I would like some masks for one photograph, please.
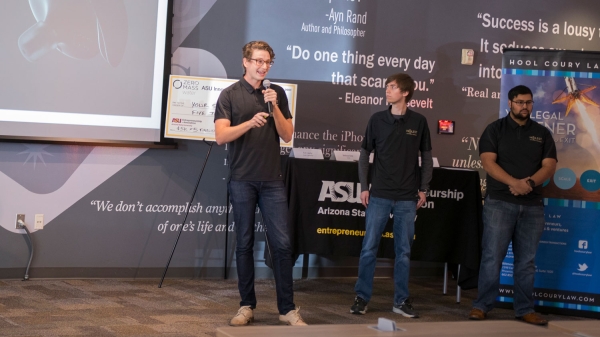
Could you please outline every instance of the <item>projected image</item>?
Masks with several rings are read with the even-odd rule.
[[[0,13],[0,66],[3,75],[0,79],[0,138],[47,139],[83,141],[146,141],[155,142],[160,140],[160,120],[164,74],[166,21],[169,0],[29,0],[3,0],[3,9]]]
[[[38,0],[29,2],[33,15],[37,21],[19,37],[18,44],[22,55],[28,60],[32,62],[55,50],[71,58],[83,60],[91,59],[99,53],[111,66],[116,67],[120,62],[124,54],[128,33],[128,25],[126,8],[123,0],[101,1],[62,1]]]

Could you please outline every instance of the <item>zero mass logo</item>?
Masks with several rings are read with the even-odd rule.
[[[172,82],[174,83],[172,84],[175,89],[180,89],[182,86],[182,82],[178,79]]]

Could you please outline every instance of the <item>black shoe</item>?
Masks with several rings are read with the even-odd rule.
[[[418,318],[419,316],[417,312],[414,309],[411,302],[407,299],[402,304],[398,305],[394,305],[393,310],[394,313],[396,313],[400,314],[405,317],[414,318]]]
[[[354,303],[350,310],[350,313],[355,314],[365,314],[367,310],[367,303],[365,300],[358,296],[356,296],[354,302]]]

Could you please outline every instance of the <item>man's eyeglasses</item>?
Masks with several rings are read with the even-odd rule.
[[[534,101],[530,100],[528,101],[511,101],[515,104],[519,106],[522,106],[526,105],[530,106],[534,104]]]
[[[261,67],[266,63],[268,67],[269,67],[273,66],[274,62],[275,61],[268,61],[268,62],[262,59],[255,59],[249,58],[249,60],[255,61],[258,66]]]

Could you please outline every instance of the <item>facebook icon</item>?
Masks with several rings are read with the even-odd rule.
[[[579,240],[578,247],[580,249],[588,249],[588,241],[586,240]]]

